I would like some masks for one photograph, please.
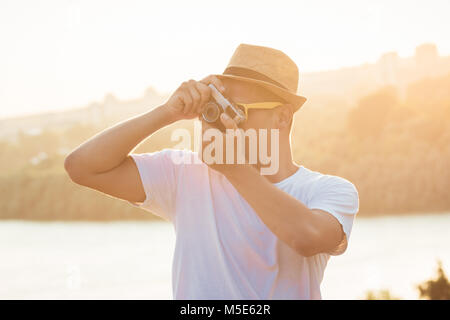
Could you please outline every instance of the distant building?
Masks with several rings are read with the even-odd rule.
[[[379,70],[379,80],[380,84],[385,85],[399,85],[399,80],[400,58],[396,52],[390,52],[381,56],[381,57],[377,63]]]
[[[437,48],[434,44],[422,44],[416,48],[414,57],[402,58],[395,52],[390,52],[382,55],[376,63],[362,65],[321,72],[305,73],[300,80],[300,92],[304,95],[308,97],[310,101],[320,101],[321,97],[328,95],[342,96],[347,97],[347,102],[351,104],[361,97],[381,87],[390,85],[398,87],[400,93],[405,92],[408,85],[425,77],[434,77],[450,73],[450,56],[440,57]]]

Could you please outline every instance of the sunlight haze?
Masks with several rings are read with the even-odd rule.
[[[384,52],[395,51],[402,57],[412,56],[417,45],[427,42],[435,43],[441,56],[450,54],[450,41],[448,41],[450,0],[419,1],[374,1],[369,3],[358,1],[224,1],[222,6],[212,1],[0,1],[0,36],[2,40],[0,60],[0,118],[78,107],[104,99],[105,94],[110,93],[121,99],[140,97],[149,86],[161,92],[171,92],[183,81],[191,78],[198,79],[212,73],[222,72],[235,48],[240,42],[269,46],[285,51],[298,65],[301,73],[376,62]]]

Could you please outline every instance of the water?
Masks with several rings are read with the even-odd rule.
[[[172,225],[162,222],[68,223],[0,222],[0,299],[96,299],[171,299],[171,265],[174,242],[174,234]],[[368,289],[389,289],[393,294],[402,298],[416,299],[418,295],[415,285],[435,275],[436,259],[441,259],[446,271],[450,274],[450,214],[401,217],[360,218],[356,221],[347,252],[340,257],[332,257],[326,270],[322,288],[323,299],[362,299]]]

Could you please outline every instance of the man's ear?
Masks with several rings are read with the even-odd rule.
[[[275,109],[275,115],[276,127],[280,129],[289,128],[290,128],[292,122],[293,116],[293,106],[290,104],[285,104],[281,106],[280,106]]]

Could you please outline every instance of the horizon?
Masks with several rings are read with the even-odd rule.
[[[122,97],[118,96],[113,92],[105,92],[98,100],[88,101],[82,104],[53,109],[46,109],[34,112],[27,112],[3,116],[0,114],[0,120],[16,119],[18,118],[38,116],[43,115],[69,111],[85,108],[94,103],[103,103],[105,98],[109,95],[111,95],[119,101],[124,102],[142,98],[147,90],[153,90],[156,95],[161,96],[167,96],[171,93],[167,91],[165,92],[159,90],[152,85],[145,87],[140,94],[134,96]],[[303,72],[303,75],[316,74],[316,73],[337,72],[349,68],[359,68],[368,65],[374,65],[384,54],[394,53],[399,54],[395,51],[391,51],[380,54],[382,55],[375,61],[367,61],[363,63],[354,65],[343,66],[333,69],[326,69],[307,72]],[[408,59],[414,57],[414,53],[408,56],[399,56],[400,59]],[[450,55],[443,55],[439,52],[439,48],[437,48],[438,54],[440,58],[450,57]],[[433,43],[420,43],[416,48],[422,45],[436,45]],[[302,86],[300,82],[298,86]],[[301,73],[299,77],[302,77]]]
[[[80,108],[94,102],[101,102],[107,93],[111,93],[121,101],[141,97],[149,86],[163,95],[174,91],[180,83],[190,78],[198,79],[211,73],[221,73],[238,43],[250,43],[274,47],[287,53],[299,66],[300,74],[328,71],[374,63],[386,52],[397,52],[401,58],[414,56],[415,48],[424,43],[436,44],[440,56],[450,55],[450,45],[446,33],[446,13],[450,7],[449,1],[435,1],[431,4],[421,0],[410,2],[392,2],[385,0],[369,5],[352,0],[337,4],[330,0],[306,4],[293,3],[288,13],[284,9],[288,3],[283,2],[276,8],[262,2],[239,4],[239,13],[231,2],[219,10],[208,2],[195,1],[188,4],[174,1],[155,4],[136,1],[110,4],[105,1],[91,2],[66,0],[62,2],[47,1],[37,4],[25,1],[3,2],[0,6],[0,34],[5,42],[4,58],[0,60],[0,69],[7,71],[0,73],[0,119],[5,119]],[[220,16],[230,17],[230,24],[223,23],[209,12],[218,12]],[[292,34],[299,35],[305,41],[292,41]],[[174,71],[170,78],[165,75],[168,70]],[[244,28],[245,25],[256,25],[254,29]],[[172,18],[175,23],[169,24],[166,17]],[[258,17],[251,14],[258,8]],[[263,19],[274,23],[261,24]],[[328,42],[319,41],[326,37]]]

